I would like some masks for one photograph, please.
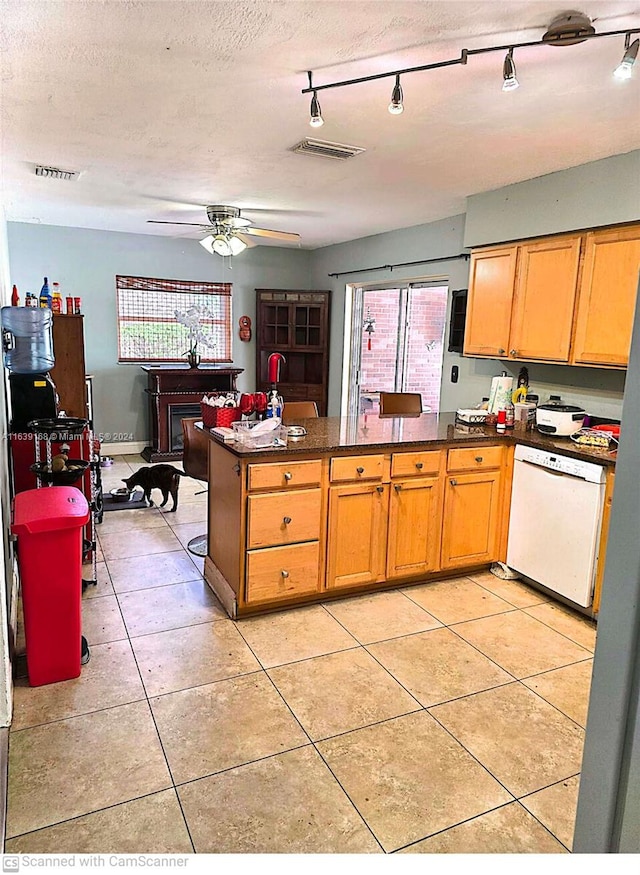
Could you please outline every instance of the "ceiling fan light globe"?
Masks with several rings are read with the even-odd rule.
[[[231,255],[235,256],[240,254],[247,248],[247,244],[242,241],[238,237],[232,236],[228,241],[228,245],[231,251]]]
[[[220,234],[214,238],[212,245],[213,252],[224,257],[232,255],[231,248],[227,239],[224,235]]]
[[[211,234],[198,241],[203,248],[210,254],[214,253],[213,246],[214,236]]]

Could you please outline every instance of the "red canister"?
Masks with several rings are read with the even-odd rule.
[[[79,314],[81,313],[81,298],[79,297],[75,297],[74,300],[74,314],[78,315]]]
[[[73,299],[70,295],[66,299],[66,314],[69,315],[73,315]]]

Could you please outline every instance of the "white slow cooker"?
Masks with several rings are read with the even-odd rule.
[[[536,423],[538,431],[542,433],[557,436],[570,436],[582,428],[586,415],[586,411],[580,407],[573,405],[555,402],[550,402],[538,406],[536,410]]]

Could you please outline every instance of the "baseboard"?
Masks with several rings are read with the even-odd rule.
[[[130,441],[128,442],[103,442],[101,445],[101,455],[119,455],[140,454],[144,448],[148,445],[148,441]]]

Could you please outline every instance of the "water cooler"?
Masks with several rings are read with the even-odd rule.
[[[50,477],[47,472],[53,456],[65,452],[69,458],[84,464],[72,484],[83,492],[92,511],[83,533],[83,561],[92,561],[92,576],[83,584],[96,583],[95,541],[95,525],[102,520],[102,492],[100,478],[99,442],[94,439],[91,421],[68,418],[60,411],[56,389],[49,373],[55,363],[52,329],[53,315],[50,309],[8,306],[0,309],[5,367],[9,372],[9,391],[11,402],[10,439],[13,493],[54,485],[69,485],[69,479]]]

